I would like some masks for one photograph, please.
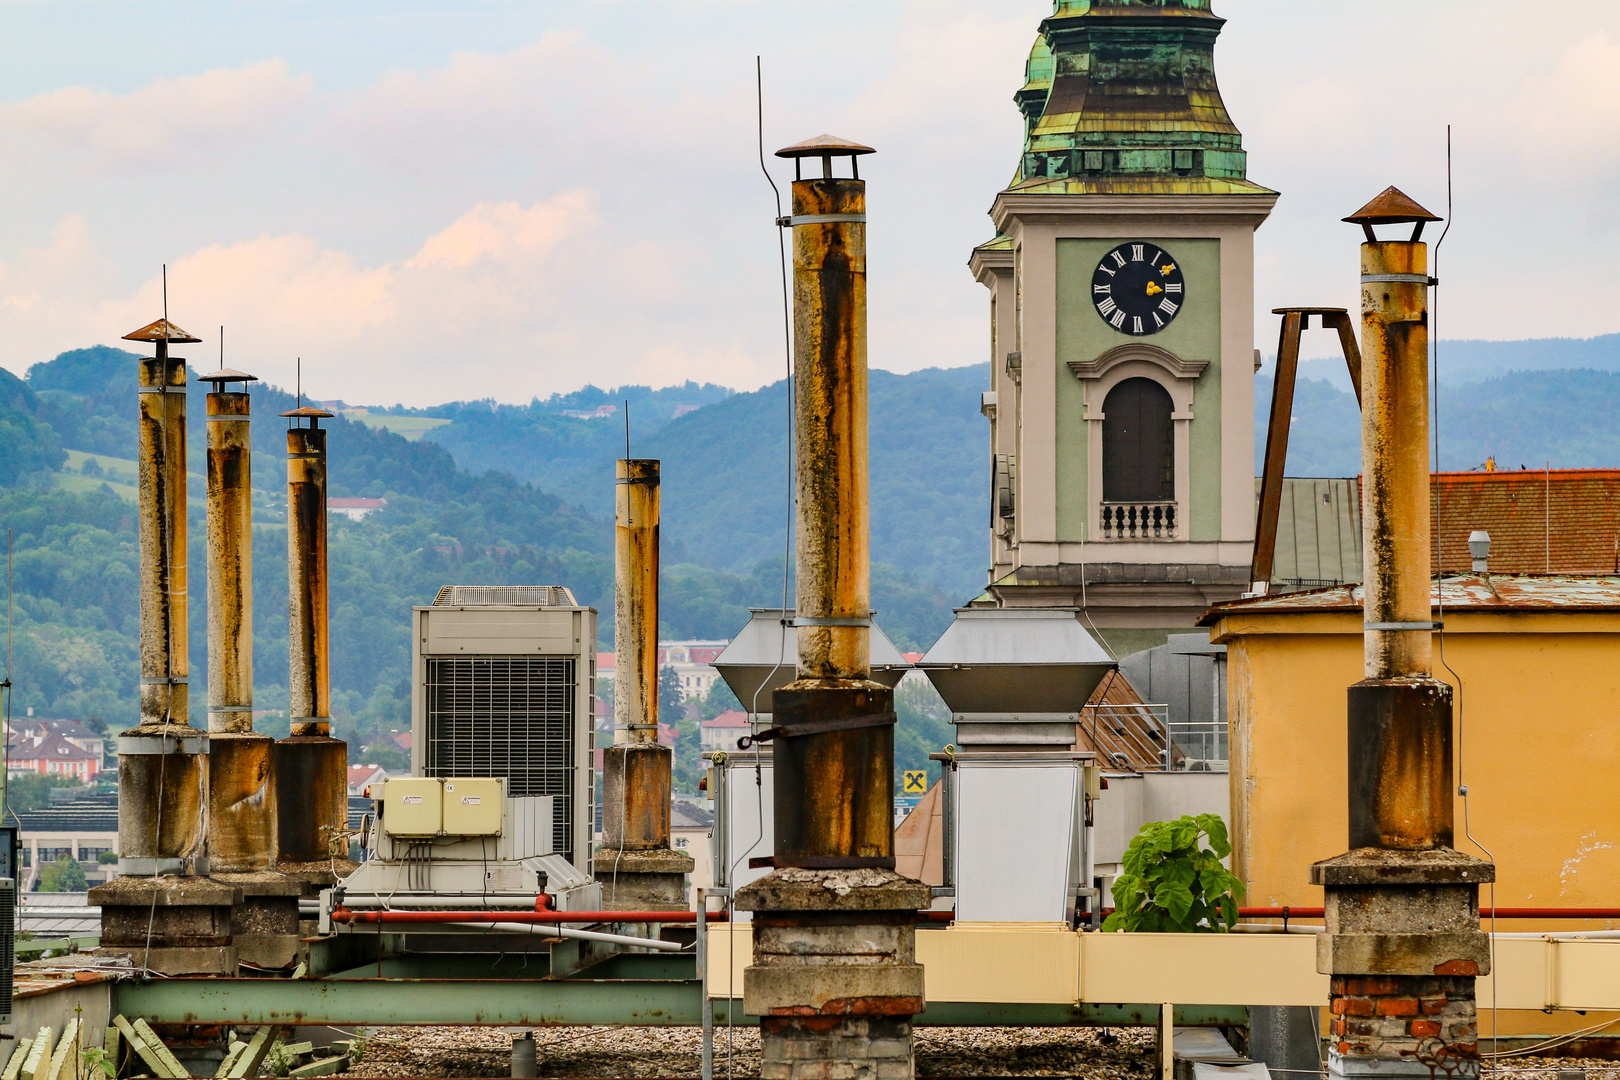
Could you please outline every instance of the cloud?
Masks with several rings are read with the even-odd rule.
[[[197,75],[157,78],[137,90],[121,94],[75,85],[0,106],[0,123],[17,143],[55,152],[94,170],[110,171],[133,166],[147,168],[174,166],[193,161],[198,153],[253,142],[299,107],[310,94],[315,82],[310,74],[293,75],[285,59],[271,58],[239,68],[219,68]]]
[[[1620,100],[1615,93],[1616,72],[1620,70],[1620,46],[1601,30],[1568,46],[1546,70],[1528,75],[1507,110],[1506,130],[1516,138],[1523,167],[1533,176],[1564,180],[1609,177],[1620,162]]]

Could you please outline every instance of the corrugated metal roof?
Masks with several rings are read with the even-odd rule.
[[[1620,575],[1468,575],[1446,576],[1439,591],[1431,585],[1431,599],[1443,601],[1445,609],[1475,612],[1511,612],[1544,611],[1588,612],[1620,611]],[[1203,626],[1211,626],[1219,619],[1236,613],[1312,613],[1360,611],[1363,603],[1362,585],[1346,585],[1272,596],[1232,601],[1213,606],[1198,623]]]
[[[1109,767],[1126,767],[1143,771],[1161,771],[1165,733],[1159,718],[1149,709],[1123,672],[1116,670],[1103,679],[1081,713],[1082,721],[1077,727],[1076,749],[1096,751],[1099,761]]]
[[[1360,581],[1362,574],[1360,490],[1358,478],[1283,478],[1272,578],[1272,583],[1284,586],[1318,587]],[[1256,480],[1257,498],[1260,480]]]

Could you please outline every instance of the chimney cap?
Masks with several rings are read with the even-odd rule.
[[[293,418],[309,418],[316,419],[333,417],[337,414],[312,406],[306,406],[281,413],[279,416]]]
[[[201,339],[192,336],[166,319],[160,319],[123,336],[123,340],[180,343],[199,343]]]
[[[1438,221],[1442,219],[1428,211],[1394,186],[1390,186],[1355,213],[1342,219],[1346,222],[1367,226],[1379,224]]]
[[[1488,532],[1484,530],[1472,530],[1469,535],[1467,542],[1471,555],[1474,560],[1482,561],[1488,558],[1491,545],[1491,538]]]
[[[222,368],[217,371],[197,377],[199,382],[224,383],[257,381],[257,377],[232,369]]]
[[[826,157],[852,157],[875,153],[874,148],[829,134],[823,134],[783,148],[775,152],[775,156],[783,158]]]

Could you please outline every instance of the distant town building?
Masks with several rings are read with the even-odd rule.
[[[42,731],[30,736],[21,736],[8,744],[8,775],[16,776],[30,773],[64,776],[86,784],[94,782],[102,767],[103,758],[100,752],[87,749],[51,732]]]
[[[363,764],[348,767],[347,772],[348,796],[363,796],[367,794],[367,788],[373,784],[379,784],[394,775],[387,770],[373,764]]]
[[[701,752],[706,753],[718,751],[731,751],[736,749],[736,740],[749,732],[750,726],[746,713],[739,710],[726,710],[712,719],[703,721],[700,726],[701,734]]]
[[[327,507],[330,512],[358,521],[387,507],[387,499],[380,498],[328,497]]]
[[[561,415],[573,418],[584,419],[604,419],[612,417],[617,411],[617,406],[613,404],[604,404],[593,409],[575,410],[562,410]]]
[[[74,799],[27,811],[12,811],[11,816],[20,827],[20,891],[26,892],[37,886],[40,869],[64,855],[81,861],[91,885],[116,874],[116,867],[98,862],[102,853],[118,851],[117,794],[83,794]]]
[[[51,718],[37,718],[33,716],[33,709],[29,709],[26,718],[12,720],[8,741],[16,741],[21,738],[31,739],[46,734],[53,734],[82,749],[91,752],[99,759],[104,759],[106,751],[105,738],[92,730],[79,720]]]
[[[674,669],[679,679],[684,701],[705,698],[720,676],[712,664],[728,644],[726,640],[661,641],[658,652],[658,666],[660,670],[667,666]],[[613,681],[616,669],[615,652],[598,652],[597,657],[597,678],[599,683]]]
[[[687,798],[677,797],[672,800],[670,825],[671,845],[675,850],[684,852],[692,857],[695,865],[689,877],[690,890],[688,898],[689,906],[695,906],[696,889],[712,887],[713,881],[713,863],[712,844],[713,814],[697,803]]]

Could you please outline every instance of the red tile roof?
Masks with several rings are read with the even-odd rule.
[[[749,722],[745,713],[739,710],[726,710],[711,719],[703,721],[701,726],[705,728],[734,728],[749,727]]]
[[[1620,574],[1620,469],[1569,469],[1546,471],[1531,470],[1434,474],[1431,535],[1435,537],[1433,568],[1443,567],[1448,575],[1466,571],[1471,564],[1466,542],[1470,531],[1481,528],[1491,534],[1490,573]]]
[[[1443,602],[1446,611],[1493,612],[1553,611],[1580,612],[1604,612],[1620,610],[1620,576],[1532,575],[1508,575],[1492,573],[1485,575],[1447,575],[1443,580]],[[1345,585],[1215,604],[1198,623],[1208,627],[1225,616],[1238,613],[1305,612],[1317,613],[1362,610],[1363,588],[1359,585]],[[1431,582],[1431,600],[1436,596]]]

